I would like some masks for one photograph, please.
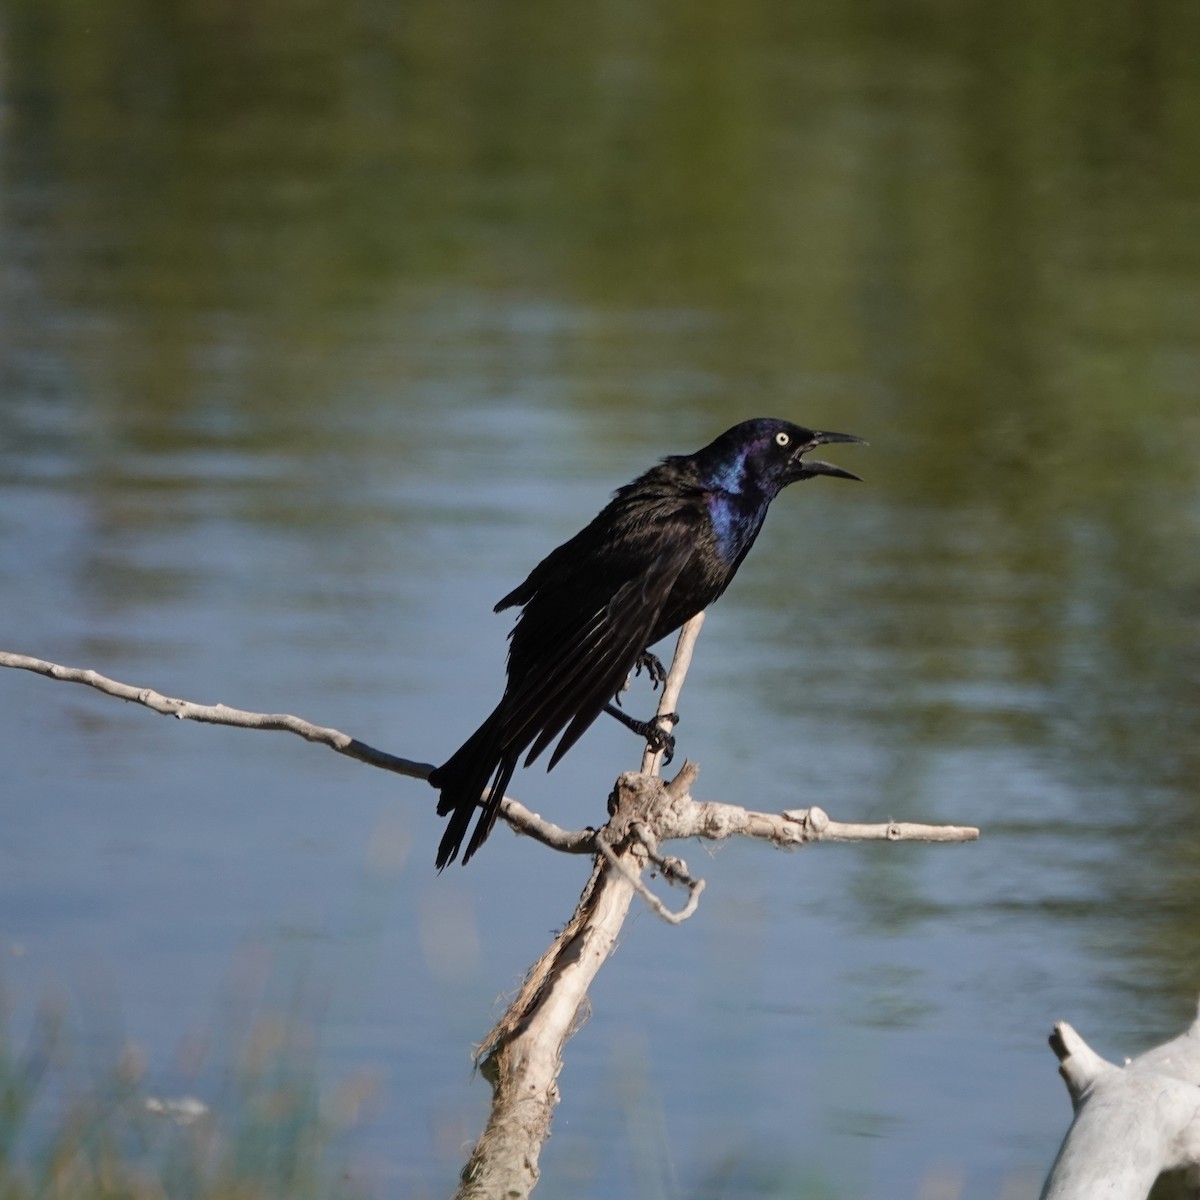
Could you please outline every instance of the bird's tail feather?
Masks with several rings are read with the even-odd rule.
[[[438,848],[436,864],[439,871],[456,859],[476,808],[482,810],[462,860],[465,865],[486,839],[494,825],[501,801],[515,769],[517,756],[501,749],[497,709],[447,762],[430,774],[429,782],[440,790],[437,814],[451,817]]]

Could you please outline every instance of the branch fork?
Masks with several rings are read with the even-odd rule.
[[[528,973],[515,999],[479,1048],[477,1062],[494,1089],[491,1116],[464,1169],[456,1199],[528,1196],[539,1178],[538,1158],[560,1096],[557,1084],[564,1044],[587,1016],[589,985],[614,948],[635,895],[661,918],[676,925],[694,915],[705,886],[680,858],[663,854],[662,844],[674,839],[749,836],[789,848],[822,841],[969,841],[979,837],[976,828],[890,822],[874,825],[837,822],[818,806],[771,813],[691,797],[699,767],[687,761],[671,781],[661,780],[662,752],[647,745],[639,771],[621,775],[609,799],[609,822],[601,829],[565,830],[506,796],[499,813],[514,830],[561,852],[593,856],[592,870],[571,920]],[[65,667],[36,658],[0,651],[0,665],[83,685],[175,718],[250,729],[286,731],[365,763],[412,778],[427,779],[433,765],[390,755],[339,731],[287,714],[264,714],[166,697],[151,688],[136,688],[88,670]],[[660,699],[657,720],[675,711],[703,618],[701,612],[683,627]],[[671,910],[648,888],[644,876],[655,873],[689,893],[682,908]]]

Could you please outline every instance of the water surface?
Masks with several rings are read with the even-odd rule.
[[[542,1188],[548,1196],[914,1196],[944,1174],[967,1196],[993,1197],[1046,1169],[1070,1114],[1044,1035],[1065,1016],[1113,1058],[1175,1033],[1194,1011],[1198,941],[1196,545],[1200,280],[1200,21],[1184,1],[1014,8],[925,4],[571,6],[117,3],[82,17],[71,4],[15,0],[0,17],[0,558],[5,646],[205,702],[301,714],[403,755],[440,762],[496,700],[509,621],[490,606],[635,472],[750,415],[777,415],[868,437],[870,449],[834,448],[866,484],[820,481],[783,495],[735,586],[710,615],[684,700],[679,750],[702,765],[698,795],[777,809],[817,802],[839,819],[974,822],[985,835],[972,847],[683,848],[710,882],[698,917],[677,930],[640,915],[593,991],[593,1018],[571,1045]],[[47,991],[68,997],[84,1044],[135,1040],[164,1092],[184,1085],[182,1044],[202,1033],[220,1043],[245,1009],[316,993],[329,1076],[370,1074],[383,1098],[351,1149],[384,1195],[445,1195],[485,1110],[469,1049],[573,904],[586,870],[500,832],[468,870],[433,874],[433,793],[284,737],[188,726],[60,684],[5,672],[0,951],[18,1023]],[[553,774],[523,772],[513,791],[564,824],[596,823],[613,778],[638,751],[616,725],[596,727]]]

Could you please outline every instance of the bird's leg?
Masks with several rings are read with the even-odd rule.
[[[647,650],[642,652],[638,657],[635,668],[635,674],[640,676],[642,669],[646,670],[653,689],[657,690],[660,685],[666,681],[667,672],[659,658]]]
[[[654,752],[663,751],[665,765],[672,761],[676,739],[670,731],[662,728],[659,722],[669,722],[672,727],[680,720],[678,713],[659,714],[651,721],[642,721],[632,717],[612,704],[607,704],[604,710],[645,740]]]

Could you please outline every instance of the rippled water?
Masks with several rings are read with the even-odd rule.
[[[593,992],[593,1019],[571,1044],[542,1189],[548,1196],[914,1196],[942,1175],[984,1198],[1046,1169],[1070,1114],[1044,1035],[1064,1016],[1114,1058],[1175,1032],[1194,1010],[1197,951],[1197,494],[1200,277],[1197,24],[1188,4],[1041,7],[1036,23],[983,6],[777,5],[567,13],[358,6],[119,5],[81,25],[71,5],[30,1],[6,8],[0,114],[0,561],[5,646],[198,700],[301,714],[403,755],[440,762],[495,702],[509,621],[490,606],[625,481],[662,454],[692,450],[739,418],[767,413],[867,436],[870,448],[835,448],[866,483],[817,482],[783,495],[735,586],[710,615],[684,700],[679,750],[702,765],[698,795],[777,809],[816,801],[839,819],[975,822],[984,838],[966,847],[684,848],[709,881],[699,916],[677,930],[640,915]],[[433,793],[288,738],[182,725],[65,685],[4,671],[0,951],[18,1022],[47,991],[69,997],[84,1044],[135,1040],[164,1092],[183,1085],[179,1043],[205,1030],[220,1043],[246,1007],[288,1007],[299,989],[319,1012],[330,1077],[369,1073],[383,1097],[351,1148],[388,1195],[445,1194],[483,1117],[486,1085],[470,1076],[470,1048],[573,903],[586,870],[500,832],[468,870],[433,874]],[[596,727],[554,773],[522,772],[515,794],[567,825],[599,821],[610,782],[638,753],[616,725]]]

